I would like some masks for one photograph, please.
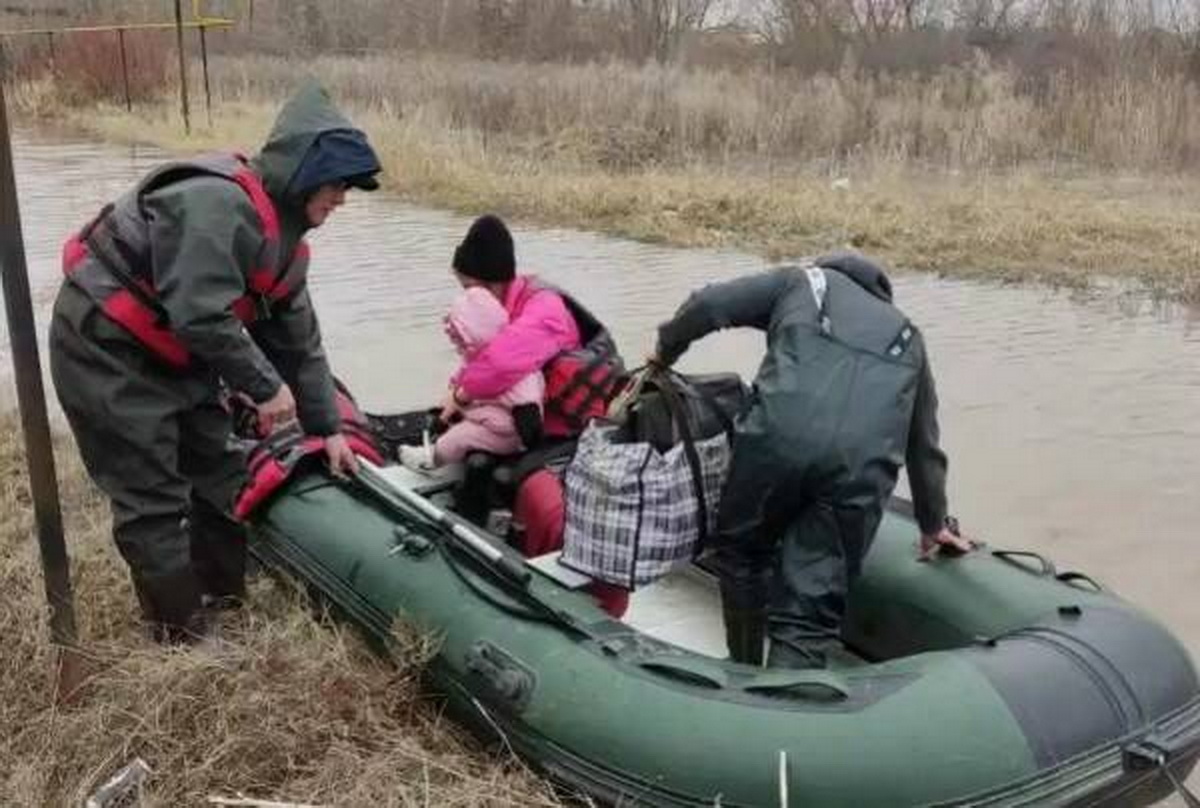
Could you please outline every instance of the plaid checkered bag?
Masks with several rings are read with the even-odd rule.
[[[560,563],[596,579],[633,589],[651,582],[693,559],[706,537],[716,529],[717,505],[728,469],[731,453],[730,438],[726,431],[694,442],[689,434],[679,443],[660,452],[651,442],[634,440],[624,424],[594,420],[584,431],[565,476],[566,514],[564,545]]]

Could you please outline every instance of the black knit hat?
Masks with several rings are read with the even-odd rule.
[[[455,250],[452,266],[460,274],[486,282],[505,282],[515,278],[515,259],[513,239],[509,230],[499,217],[489,214],[480,217],[473,222],[463,240]]]

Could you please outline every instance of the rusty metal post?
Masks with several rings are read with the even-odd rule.
[[[198,28],[201,50],[206,107],[207,122],[210,129],[212,125],[211,95],[208,62],[208,55],[206,41],[206,27],[202,24]]]
[[[53,32],[47,32],[46,34],[48,42],[51,67],[51,71],[55,71],[57,67],[56,48]]]
[[[180,75],[181,101],[181,106],[186,134],[190,135],[190,118],[187,79],[186,61],[181,0],[175,0],[174,5]]]
[[[125,42],[124,29],[117,29],[123,79],[123,83],[125,104],[128,112],[132,110],[130,86]]]
[[[50,609],[51,640],[61,647],[72,647],[76,641],[76,628],[68,558],[65,546],[53,451],[46,408],[17,198],[11,146],[3,84],[0,80],[0,269],[25,449],[46,593]]]
[[[248,0],[248,18],[249,32],[252,34],[254,30],[254,0]]]

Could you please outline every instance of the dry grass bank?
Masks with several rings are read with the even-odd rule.
[[[429,648],[418,637],[403,638],[397,666],[377,660],[351,633],[315,621],[296,593],[266,580],[255,585],[251,608],[223,624],[220,640],[193,649],[165,651],[143,638],[135,621],[135,604],[125,570],[108,540],[107,508],[91,488],[70,443],[59,444],[61,482],[82,641],[98,672],[71,706],[54,706],[51,683],[52,652],[46,640],[42,590],[19,432],[11,417],[0,418],[0,588],[0,645],[0,805],[77,805],[113,772],[138,755],[154,770],[143,805],[203,805],[209,796],[246,796],[328,805],[560,805],[547,786],[510,761],[493,758],[443,720],[416,684],[418,669]]]
[[[1098,275],[1131,277],[1166,295],[1200,300],[1200,194],[1188,167],[1200,127],[1196,88],[1181,79],[1127,79],[1088,87],[1052,82],[1038,103],[1001,71],[955,70],[921,83],[851,74],[806,79],[615,65],[551,66],[426,59],[323,57],[301,65],[278,58],[249,56],[219,58],[212,69],[217,103],[213,124],[183,138],[173,95],[135,107],[133,115],[104,102],[64,107],[50,82],[33,80],[15,88],[15,104],[23,119],[56,118],[103,138],[152,142],[174,150],[257,145],[282,98],[302,70],[318,75],[378,145],[385,162],[388,186],[415,201],[474,213],[490,208],[536,223],[581,228],[688,246],[735,246],[779,258],[844,246],[858,247],[899,266],[977,277],[1041,280],[1082,285]]]

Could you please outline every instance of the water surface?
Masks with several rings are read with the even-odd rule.
[[[939,390],[944,443],[951,459],[951,506],[969,532],[996,545],[1037,550],[1055,558],[1061,567],[1085,570],[1164,619],[1200,656],[1200,489],[1200,419],[1200,331],[1196,312],[1127,295],[1076,295],[1039,288],[1006,287],[900,273],[895,280],[897,301],[926,333]],[[334,368],[371,410],[397,409],[430,402],[443,389],[454,358],[439,323],[455,290],[448,272],[449,256],[470,220],[458,215],[415,207],[378,193],[356,195],[313,237],[312,287]],[[762,268],[760,259],[742,253],[671,249],[572,231],[516,228],[520,264],[575,292],[610,325],[627,356],[637,358],[652,346],[654,328],[695,286]],[[156,150],[44,138],[27,134],[16,137],[15,152],[33,294],[42,331],[59,278],[58,256],[62,238],[162,157]],[[694,348],[680,368],[754,372],[763,344],[760,334],[745,333],[712,337]],[[0,368],[9,368],[6,333],[0,339]]]

